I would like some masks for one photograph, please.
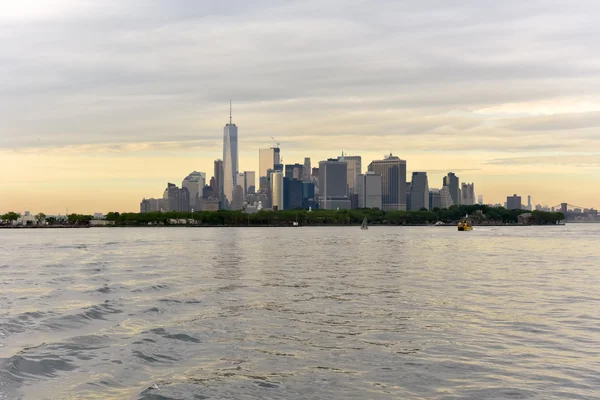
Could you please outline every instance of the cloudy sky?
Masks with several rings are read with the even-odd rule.
[[[167,181],[178,183],[193,169],[212,175],[213,160],[222,156],[222,129],[228,118],[229,98],[234,100],[234,119],[240,133],[240,167],[246,171],[258,169],[258,148],[272,145],[271,135],[280,142],[285,163],[302,162],[306,155],[314,162],[344,153],[363,156],[363,165],[390,152],[407,160],[409,171],[428,171],[430,187],[440,187],[443,173],[454,170],[462,181],[475,182],[476,194],[483,194],[487,203],[503,202],[508,194],[532,195],[534,203],[553,205],[563,202],[588,207],[600,205],[600,2],[594,0],[403,0],[202,1],[108,0],[22,0],[0,1],[0,211],[90,212],[137,211],[141,197],[160,197]]]

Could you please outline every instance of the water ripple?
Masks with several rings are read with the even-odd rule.
[[[600,316],[597,311],[600,304],[600,225],[582,224],[563,227],[481,228],[463,235],[450,229],[374,227],[367,232],[351,228],[326,227],[293,229],[181,229],[177,228],[57,230],[50,235],[42,229],[25,232],[0,231],[1,272],[0,309],[0,400],[120,399],[161,400],[242,398],[262,399],[600,399]],[[43,254],[25,250],[39,247]]]

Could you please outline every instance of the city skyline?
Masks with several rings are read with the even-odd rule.
[[[280,143],[284,164],[302,163],[309,156],[313,165],[342,153],[362,157],[362,174],[369,163],[391,152],[407,162],[407,176],[419,171],[427,172],[429,187],[441,189],[441,178],[452,170],[465,182],[476,182],[476,194],[483,194],[487,204],[503,203],[514,192],[535,204],[555,205],[562,202],[597,208],[600,195],[600,152],[598,83],[593,66],[599,59],[594,43],[598,28],[591,17],[600,7],[595,1],[573,1],[565,5],[534,1],[526,5],[514,0],[498,4],[485,1],[449,5],[440,1],[372,4],[328,2],[238,4],[234,7],[201,2],[173,4],[154,0],[142,9],[125,2],[73,3],[61,0],[49,8],[22,1],[3,6],[0,22],[11,34],[0,39],[1,73],[13,77],[2,84],[0,134],[0,212],[38,210],[46,213],[136,211],[141,197],[156,195],[169,182],[178,183],[193,170],[212,175],[214,159],[223,157],[222,137],[230,98],[234,100],[240,129],[238,171],[259,171],[258,149],[273,147],[272,136]]]

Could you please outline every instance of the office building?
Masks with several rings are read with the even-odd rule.
[[[448,186],[444,186],[440,191],[440,197],[441,209],[447,209],[451,207],[454,203],[451,196],[450,190]]]
[[[479,205],[483,205],[484,204],[483,195],[479,194],[477,198],[478,198],[478,203]]]
[[[232,123],[231,108],[230,109],[230,119],[229,123],[225,125],[224,129],[223,140],[223,193],[226,203],[232,201],[234,188],[237,186],[238,162],[238,129],[236,125]]]
[[[342,154],[338,159],[340,161],[345,161],[347,164],[347,177],[348,193],[357,193],[356,188],[356,180],[358,179],[358,175],[362,174],[362,162],[360,156],[350,156]]]
[[[187,212],[191,211],[191,204],[192,206],[191,200],[191,196],[189,190],[184,187],[180,189],[179,190],[178,203],[178,207],[177,211]]]
[[[517,196],[515,193],[513,196],[508,196],[507,198],[506,205],[506,209],[511,210],[520,210],[522,207],[521,196]]]
[[[283,171],[274,171],[270,173],[271,193],[271,207],[275,210],[283,210],[284,204],[284,194],[283,175]]]
[[[292,179],[284,178],[283,185],[284,191],[283,210],[291,210],[295,209],[302,208],[303,198],[303,184],[301,180],[297,179]]]
[[[205,185],[205,174],[195,171],[183,179],[182,184],[182,188],[187,188],[189,192],[190,198],[190,203],[194,206],[198,198],[202,198],[202,191]]]
[[[244,171],[244,183],[245,193],[246,195],[255,193],[256,189],[256,175],[254,171]]]
[[[202,194],[201,198],[203,199],[216,198],[216,197],[214,194],[213,187],[211,186],[205,186],[202,190]],[[199,207],[195,207],[198,209],[199,209]]]
[[[303,182],[303,195],[302,208],[306,209],[313,208],[313,209],[317,208],[316,199],[315,186],[313,182]]]
[[[290,179],[295,179],[300,180],[302,175],[303,168],[302,164],[297,163],[295,164],[289,164],[285,165],[285,173],[284,177]]]
[[[311,159],[307,156],[304,160],[302,179],[302,181],[307,182],[311,181]]]
[[[412,175],[410,190],[411,207],[410,210],[418,211],[424,208],[425,209],[429,210],[429,190],[427,174],[426,172],[413,172]]]
[[[144,198],[140,204],[140,212],[142,213],[155,212],[159,212],[163,210],[164,206],[164,200],[162,199],[157,199],[153,198],[147,199]]]
[[[532,208],[531,197],[529,194],[527,197],[528,201],[527,206],[527,210],[532,211]]]
[[[355,183],[355,189],[357,192],[357,208],[371,208],[382,209],[382,176],[371,171],[367,171],[366,174],[359,174]]]
[[[165,205],[165,211],[178,211],[179,205],[179,189],[176,185],[172,183],[168,183],[166,188],[163,194],[163,197]]]
[[[453,204],[460,205],[461,197],[460,191],[459,178],[453,172],[449,172],[448,175],[443,178],[443,186],[445,186],[449,189]]]
[[[351,205],[347,190],[347,163],[334,159],[327,159],[329,160],[319,162],[319,194],[320,208],[325,209],[350,209]]]
[[[462,183],[461,186],[461,204],[464,205],[474,205],[475,201],[474,184]]]
[[[223,161],[219,159],[214,161],[214,170],[215,186],[212,191],[214,192],[216,197],[221,201],[223,200],[223,180],[224,174],[223,165]]]
[[[374,160],[368,165],[368,170],[382,176],[382,210],[387,211],[406,210],[406,161],[394,156],[391,153],[382,160]]]
[[[442,209],[441,198],[440,190],[438,189],[430,189],[429,194],[429,210],[440,209]]]
[[[275,170],[275,165],[280,163],[280,150],[277,146],[276,148],[259,149],[259,178],[267,175],[267,170]]]
[[[245,201],[244,188],[240,185],[238,184],[235,188],[233,192],[232,203],[231,201],[230,208],[232,210],[239,210],[243,209],[243,206]]]

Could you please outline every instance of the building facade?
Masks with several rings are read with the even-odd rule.
[[[311,180],[311,171],[312,173],[311,166],[311,160],[308,156],[304,159],[303,172],[302,177],[302,181],[306,182],[310,182]]]
[[[238,162],[238,129],[236,125],[231,122],[231,115],[230,117],[230,122],[224,126],[223,143],[223,169],[224,173],[223,182],[223,194],[226,201],[230,203],[233,199],[233,189],[237,186]]]
[[[277,164],[280,164],[280,148],[266,148],[264,149],[259,149],[259,178],[267,175],[267,171],[276,169],[273,167]]]
[[[320,208],[325,209],[334,209],[338,208],[350,209],[351,205],[347,190],[347,163],[334,158],[319,162],[319,194]]]
[[[413,172],[412,175],[410,190],[411,208],[409,209],[416,211],[420,210],[423,208],[429,210],[429,190],[427,174],[426,172]]]
[[[301,180],[297,179],[292,179],[284,178],[283,187],[284,187],[284,191],[283,210],[291,210],[295,209],[302,208],[303,200],[303,184]]]
[[[522,207],[521,196],[517,196],[515,193],[513,196],[508,196],[507,199],[506,204],[506,208],[509,210],[520,210]]]
[[[342,156],[338,157],[338,161],[345,161],[347,164],[347,177],[348,193],[357,193],[356,188],[356,182],[360,174],[362,174],[362,161],[361,156],[347,156],[342,153]]]
[[[475,203],[475,199],[474,184],[462,183],[461,186],[461,204],[466,205],[474,205]]]
[[[382,210],[387,211],[406,210],[406,161],[394,156],[391,154],[382,160],[374,160],[368,165],[368,170],[382,176]]]
[[[244,171],[244,182],[245,194],[251,194],[255,193],[256,189],[256,175],[255,171]]]
[[[441,197],[439,189],[430,189],[429,194],[429,210],[438,209],[442,209]]]
[[[452,200],[453,204],[460,205],[461,196],[460,191],[459,178],[453,172],[449,172],[448,175],[443,178],[443,186],[448,187]]]
[[[454,205],[450,191],[449,187],[448,186],[444,186],[440,191],[440,197],[441,209],[447,209]]]
[[[284,194],[283,171],[275,171],[270,174],[271,192],[271,206],[273,209],[282,210],[284,209]]]
[[[373,208],[382,209],[382,176],[377,174],[369,170],[366,174],[359,174],[355,183],[355,189],[358,197],[357,204],[357,208]]]
[[[212,191],[215,193],[215,197],[221,202],[223,201],[223,178],[224,176],[223,161],[219,159],[214,161],[214,170],[215,186]]]

